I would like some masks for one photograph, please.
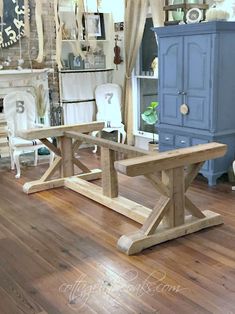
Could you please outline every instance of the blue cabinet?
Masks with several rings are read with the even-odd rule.
[[[227,172],[235,157],[235,60],[234,56],[235,50],[235,22],[220,22],[214,22],[154,28],[158,38],[159,76],[159,147],[161,151],[215,141],[224,143],[228,145],[228,151],[225,157],[207,162],[200,171],[208,180],[209,185],[215,185],[218,177]]]

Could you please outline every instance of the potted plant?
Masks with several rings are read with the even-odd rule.
[[[159,103],[156,101],[152,101],[150,104],[141,115],[142,118],[145,123],[149,125],[152,125],[152,137],[153,135],[152,141],[149,142],[149,150],[153,150],[152,151],[157,149],[157,143],[159,143],[155,140],[154,135],[156,130],[155,126],[158,120],[158,115],[157,108]]]

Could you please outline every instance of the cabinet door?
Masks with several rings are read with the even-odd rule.
[[[212,38],[211,35],[207,34],[203,35],[185,36],[184,39],[184,90],[186,93],[184,101],[189,107],[189,112],[185,117],[184,115],[183,124],[184,126],[202,129],[209,129],[210,115],[210,95],[211,73],[211,42]]]
[[[177,93],[182,90],[183,86],[183,63],[182,65],[183,57],[183,37],[177,36],[175,37],[171,37],[161,38],[159,48],[160,60],[160,71],[159,75],[160,79],[159,85],[160,97],[159,96],[160,123],[164,123],[174,125],[182,125],[182,117],[180,113],[179,107],[182,102],[182,96]]]

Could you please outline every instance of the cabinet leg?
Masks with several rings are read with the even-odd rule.
[[[217,180],[222,174],[223,173],[218,174],[214,174],[210,175],[211,174],[206,174],[202,173],[203,176],[206,177],[208,181],[208,185],[211,186],[215,186],[217,182]]]

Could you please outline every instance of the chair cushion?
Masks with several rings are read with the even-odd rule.
[[[34,124],[36,119],[36,106],[35,99],[32,94],[25,91],[15,91],[8,94],[4,97],[3,108],[4,106],[4,111],[8,127],[11,131],[12,136],[15,136],[18,130],[25,130],[29,129],[34,128]]]
[[[20,147],[31,146],[42,145],[42,142],[41,141],[37,139],[35,140],[25,140],[21,138],[17,137],[12,137],[11,136],[10,141],[11,146]]]
[[[95,91],[95,96],[96,100],[97,110],[96,120],[99,121],[105,121],[106,123],[106,127],[121,127],[122,118],[121,113],[121,109],[122,93],[121,88],[119,85],[115,84],[104,84],[97,86],[97,87]]]

